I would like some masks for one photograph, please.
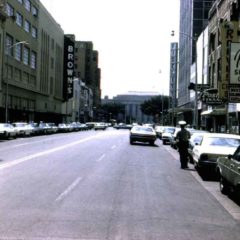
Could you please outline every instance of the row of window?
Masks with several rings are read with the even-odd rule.
[[[30,99],[27,99],[15,96],[9,95],[8,98],[8,107],[19,109],[31,110],[35,110],[35,101]]]
[[[12,56],[13,57],[18,61],[22,61],[25,65],[29,66],[29,64],[32,69],[36,69],[37,58],[37,54],[35,51],[31,51],[30,48],[23,44],[25,43],[17,41],[14,44],[13,37],[9,35],[6,35],[5,52],[8,56]]]
[[[14,13],[14,9],[13,6],[11,6],[8,2],[6,5],[6,12],[8,16],[14,16],[16,17],[16,23],[19,27],[23,27],[25,31],[29,33],[31,32],[32,37],[36,39],[37,37],[37,28],[34,26],[33,25],[31,26],[30,22],[26,19],[24,19],[22,14],[18,12],[16,12],[16,16]]]
[[[25,9],[29,12],[31,12],[33,16],[37,17],[38,15],[38,9],[32,4],[30,0],[17,0],[20,4],[24,5]]]
[[[35,87],[36,85],[36,76],[28,73],[29,72],[22,71],[21,69],[14,67],[10,65],[8,65],[8,73],[7,71],[8,77],[9,79],[13,79],[18,82],[22,82],[27,84],[29,86]]]

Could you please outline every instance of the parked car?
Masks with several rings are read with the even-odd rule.
[[[94,128],[94,130],[104,130],[108,127],[107,126],[104,122],[97,122],[99,123],[95,123]]]
[[[176,129],[176,127],[166,126],[165,126],[163,131],[162,133],[162,137],[161,137],[163,145],[168,144],[166,143],[170,144],[172,137],[172,133],[173,135]]]
[[[194,163],[193,158],[193,149],[195,145],[200,145],[201,141],[202,141],[203,135],[206,132],[198,131],[200,132],[195,132],[192,134],[190,139],[189,140],[188,152],[189,156],[189,161],[190,163]]]
[[[71,131],[69,125],[64,123],[59,123],[58,126],[58,132],[63,133],[70,132]]]
[[[216,169],[218,174],[219,174],[220,180],[219,182],[220,190],[223,194],[227,194],[231,190],[237,193],[239,199],[240,195],[240,145],[236,150],[233,154],[230,154],[226,157],[219,157],[217,161],[217,165]]]
[[[213,168],[215,169],[217,164],[217,159],[220,157],[225,157],[230,154],[233,154],[236,149],[240,144],[240,136],[232,134],[214,133],[204,133],[198,140],[195,144],[192,151],[192,155],[194,164],[197,169],[201,170]]]
[[[50,127],[49,132],[51,134],[57,133],[58,132],[58,128],[55,123],[53,123],[51,122],[46,124]]]
[[[37,136],[35,135],[40,135],[44,133],[43,130],[44,129],[40,127],[38,123],[32,122],[29,123],[29,124],[32,128],[32,135]]]
[[[24,122],[16,122],[12,123],[12,124],[16,130],[17,132],[17,136],[31,136],[33,133],[33,128],[28,123]]]
[[[135,142],[147,142],[152,145],[154,145],[155,141],[156,141],[157,137],[155,130],[151,127],[139,126],[134,126],[130,131],[130,144],[133,144]]]
[[[0,123],[0,137],[7,138],[12,138],[10,137],[16,138],[17,136],[17,129],[14,128],[13,125],[12,125],[8,123]]]

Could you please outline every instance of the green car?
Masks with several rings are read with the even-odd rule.
[[[235,192],[238,197],[240,197],[240,145],[236,150],[233,155],[228,155],[228,157],[219,157],[217,161],[217,173],[219,174],[220,180],[220,190],[223,194],[227,194],[230,190]]]

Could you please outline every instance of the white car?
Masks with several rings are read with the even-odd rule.
[[[13,127],[14,126],[8,123],[0,123],[0,136],[4,137],[5,138],[11,138],[11,137],[15,138],[17,135],[17,130]]]
[[[203,133],[200,139],[193,148],[192,152],[193,162],[196,168],[200,170],[200,169],[209,168],[213,167],[215,170],[216,166],[217,160],[220,157],[224,157],[234,153],[237,148],[240,144],[240,136],[238,135],[231,134],[217,133]]]
[[[33,128],[30,124],[23,122],[15,122],[11,125],[13,125],[17,132],[17,135],[20,136],[31,136],[33,133]]]
[[[171,143],[172,135],[174,134],[176,127],[167,126],[165,127],[164,128],[164,129],[162,133],[161,139],[163,144],[164,145],[168,143],[170,144]]]
[[[94,130],[104,130],[108,127],[107,126],[104,122],[98,122],[100,123],[95,123],[94,128]]]

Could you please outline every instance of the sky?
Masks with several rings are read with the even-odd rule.
[[[85,0],[40,0],[42,3],[60,25],[65,34],[74,34],[77,41],[92,41],[94,49],[99,52],[99,68],[101,68],[101,81],[102,97],[107,96],[111,97],[131,91],[154,91],[168,96],[169,82],[170,52],[170,43],[178,40],[178,36],[172,37],[171,32],[173,29],[178,34],[179,24],[179,0]]]

